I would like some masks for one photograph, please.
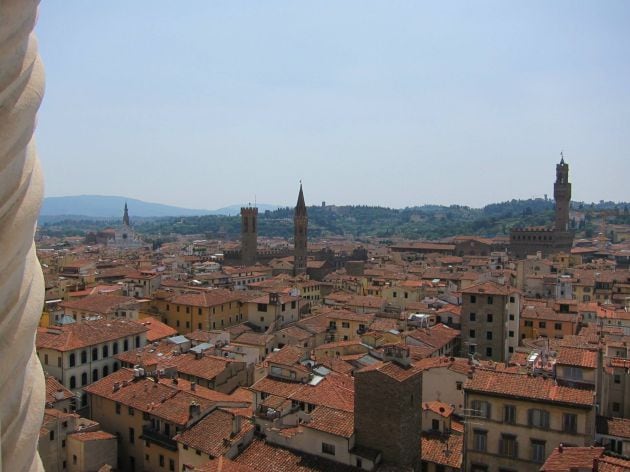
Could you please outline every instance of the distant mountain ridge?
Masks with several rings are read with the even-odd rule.
[[[142,218],[215,215],[225,215],[230,216],[238,214],[242,205],[237,204],[213,210],[199,209],[192,209],[150,202],[119,196],[83,195],[77,196],[48,197],[44,199],[40,213],[40,217],[54,217],[65,216],[75,218],[122,218],[124,206],[127,202],[131,218],[137,217]],[[258,204],[260,211],[273,210],[280,208],[278,205]]]

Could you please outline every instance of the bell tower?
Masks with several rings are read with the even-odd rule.
[[[241,264],[245,266],[253,265],[256,263],[257,249],[257,223],[258,207],[241,207]]]
[[[125,201],[123,220],[123,225],[128,226],[130,226],[130,221],[128,211],[128,207],[126,202]]]
[[[301,182],[300,187],[297,204],[295,208],[294,217],[294,275],[306,274],[307,270],[307,235],[308,217]]]
[[[569,209],[571,197],[571,185],[568,180],[569,166],[565,162],[561,152],[561,159],[560,163],[556,165],[556,180],[554,184],[555,214],[555,230],[560,231],[569,231]]]

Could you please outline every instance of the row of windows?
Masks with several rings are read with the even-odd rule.
[[[550,421],[550,415],[548,411],[541,409],[527,409],[527,425],[531,427],[537,427],[543,429],[549,429]],[[489,419],[491,419],[491,404],[486,401],[475,400],[471,402],[472,412],[474,416]],[[563,413],[562,418],[562,431],[568,433],[577,434],[577,414]],[[517,412],[516,406],[512,405],[504,405],[503,408],[502,422],[509,424],[516,424]]]
[[[527,327],[533,327],[534,325],[533,321],[531,320],[525,320],[524,322],[524,326]],[[562,323],[554,323],[554,329],[559,331],[562,330]],[[546,321],[539,321],[538,323],[538,327],[541,328],[546,328]]]
[[[526,235],[528,236],[522,235],[514,235],[512,240],[542,241],[553,241],[553,237],[544,235],[543,236],[539,235],[538,236],[534,235]]]
[[[69,388],[73,389],[77,388],[77,380],[76,376],[72,375],[69,379]],[[81,385],[82,387],[88,384],[88,372],[81,373]],[[92,374],[92,382],[98,381],[99,377],[99,369],[93,369]],[[102,377],[106,377],[109,373],[109,366],[105,365],[102,369]],[[114,362],[112,371],[115,372],[120,368],[118,362]]]
[[[88,363],[88,350],[83,350],[80,354],[80,364],[84,364]],[[69,355],[69,367],[73,367],[77,365],[77,356],[74,352]],[[105,359],[109,357],[109,345],[104,345],[101,349],[101,359]],[[91,351],[91,361],[95,361],[99,359],[99,349],[95,347]],[[118,354],[119,350],[119,344],[117,341],[112,344],[112,355]],[[123,345],[123,352],[129,351],[129,340],[124,338]],[[135,336],[135,347],[140,348],[140,336]],[[44,355],[44,364],[48,366],[48,355]]]
[[[234,317],[234,322],[236,322],[243,319],[243,314],[239,314]],[[185,322],[185,326],[188,330],[189,329],[191,328],[191,324],[190,320]],[[197,326],[199,330],[203,329],[203,323],[198,321]],[[176,320],[175,325],[179,328],[181,324],[180,320]],[[216,329],[216,321],[212,321],[212,329]],[[220,325],[222,328],[225,324],[223,319],[221,319],[220,321]],[[228,323],[231,324],[232,322],[232,318],[230,315]]]
[[[496,452],[501,455],[513,458],[519,458],[517,436],[510,434],[501,434]],[[538,463],[543,463],[547,457],[546,450],[546,441],[532,438],[530,438],[530,454],[529,459]],[[479,429],[473,429],[473,449],[479,452],[488,452],[487,431]]]
[[[475,295],[470,295],[470,303],[476,303],[477,301],[477,296]],[[490,305],[491,303],[492,305],[494,300],[493,296],[487,296],[486,302]],[[515,301],[516,301],[514,296],[510,296],[509,298],[509,302],[511,303],[515,303]]]

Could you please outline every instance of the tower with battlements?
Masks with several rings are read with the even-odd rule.
[[[241,265],[248,266],[256,264],[257,246],[257,225],[258,207],[241,207]]]
[[[561,231],[568,231],[569,227],[569,211],[571,196],[571,185],[568,181],[569,166],[564,161],[563,156],[561,162],[556,165],[556,180],[554,184],[555,214],[555,229]]]

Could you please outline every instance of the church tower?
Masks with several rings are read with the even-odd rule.
[[[307,270],[307,232],[308,220],[306,207],[301,182],[298,199],[294,214],[294,275],[306,274]]]
[[[556,165],[556,180],[554,184],[555,214],[555,231],[569,231],[569,209],[571,197],[571,185],[568,180],[569,166],[564,161],[563,156],[560,163]]]
[[[256,263],[257,249],[257,223],[258,207],[241,207],[241,264],[245,266],[253,265]]]
[[[129,217],[127,204],[125,201],[123,220],[123,225],[126,226],[130,226],[130,222]]]

